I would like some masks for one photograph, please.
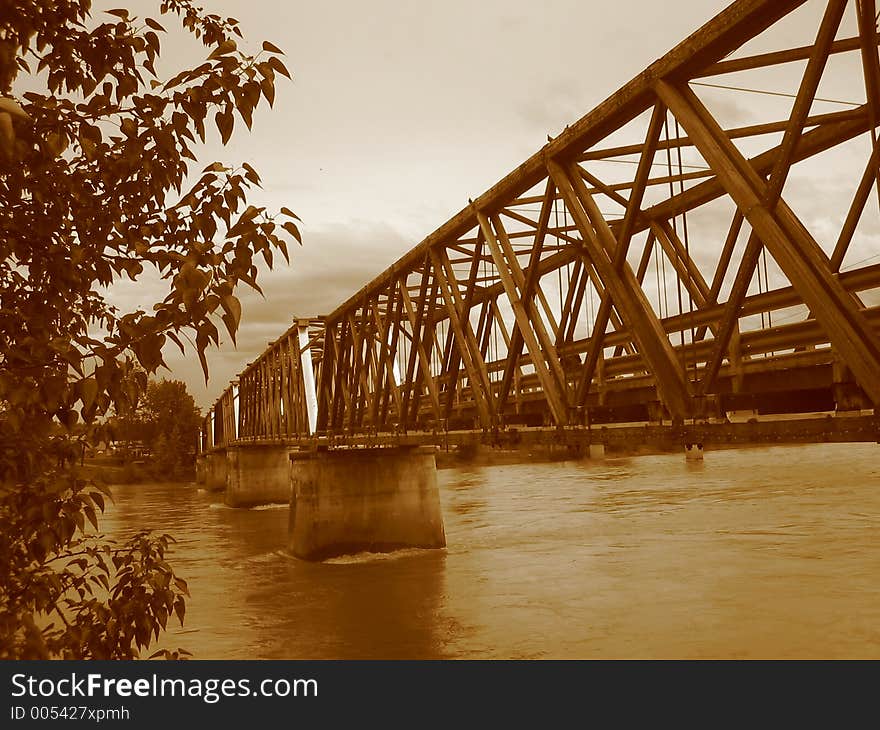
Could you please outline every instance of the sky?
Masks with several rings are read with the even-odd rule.
[[[263,277],[265,297],[242,291],[243,315],[237,348],[226,338],[220,350],[209,353],[210,381],[206,386],[196,359],[169,348],[165,354],[170,370],[159,375],[184,380],[200,406],[209,406],[228,383],[297,317],[327,313],[545,144],[548,134],[555,136],[729,4],[721,0],[619,1],[573,0],[445,0],[441,2],[300,2],[203,0],[207,10],[239,19],[246,40],[241,46],[257,51],[264,39],[282,48],[294,80],[278,79],[275,108],[260,104],[251,134],[240,124],[227,148],[210,142],[202,152],[203,161],[250,162],[261,174],[264,186],[249,198],[252,204],[292,208],[303,219],[304,246],[293,245],[291,266],[282,263]],[[757,40],[749,47],[756,52],[811,42],[823,3],[812,0],[771,37]],[[731,94],[704,88],[701,95],[721,119],[740,124],[770,104],[789,104],[789,100]],[[148,306],[162,298],[162,282],[150,277],[114,287],[110,297],[121,307]],[[163,63],[199,62],[199,52],[166,22],[169,33],[163,40]],[[819,91],[863,102],[858,75],[843,67],[835,81]],[[855,187],[828,174],[800,190],[807,207],[813,198],[843,195],[838,188]],[[796,92],[798,76],[783,68],[765,75],[765,88]],[[136,0],[127,4],[137,15],[158,17],[158,0]],[[819,104],[815,110],[832,111],[843,107]]]

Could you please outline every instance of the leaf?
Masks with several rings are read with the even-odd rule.
[[[256,63],[255,67],[259,73],[265,80],[274,81],[275,72],[271,65],[266,61]]]
[[[86,505],[82,508],[85,515],[95,530],[96,532],[98,529],[98,524],[97,519],[96,512],[93,506],[89,505]]]
[[[208,344],[208,337],[201,330],[197,333],[196,340],[196,348],[200,363],[204,376],[206,386],[208,383],[209,373],[207,360],[205,354],[205,350]]]
[[[177,346],[182,354],[185,354],[185,348],[182,342],[178,336],[173,332],[168,331],[166,334],[168,338],[172,340]]]
[[[251,165],[245,162],[246,163],[241,164],[246,171],[245,178],[257,185],[261,184],[260,183],[260,177]]]
[[[234,295],[230,294],[221,298],[221,305],[226,312],[231,315],[234,321],[236,330],[240,322],[242,311],[240,302]]]
[[[98,386],[96,380],[93,378],[87,378],[80,383],[80,394],[84,409],[88,410],[93,404],[98,392]]]
[[[279,48],[270,42],[268,41],[263,41],[262,46],[263,50],[278,54],[284,55],[284,52]]]
[[[131,118],[127,118],[122,121],[120,129],[127,137],[133,137],[137,136],[137,123]]]
[[[181,626],[183,626],[186,607],[185,606],[185,602],[183,598],[179,597],[174,604],[174,609],[177,616],[180,622]]]
[[[293,212],[289,208],[282,206],[280,210],[281,213],[288,216],[300,221],[302,220]]]
[[[260,84],[263,94],[271,108],[274,104],[275,94],[274,83],[272,79],[266,78],[261,78]]]
[[[47,146],[52,155],[56,157],[61,155],[66,149],[68,145],[67,136],[56,132],[52,132],[47,135]]]
[[[219,44],[208,57],[208,59],[215,59],[231,53],[237,49],[237,45],[235,41],[231,39],[228,39]]]
[[[146,25],[153,29],[158,31],[165,32],[164,27],[156,21],[151,18],[146,18],[145,21]]]
[[[154,333],[143,338],[134,346],[136,354],[141,365],[147,372],[155,372],[158,368],[164,364],[162,353],[162,349],[165,339],[165,335],[158,333]]]
[[[290,79],[291,75],[283,63],[277,57],[273,56],[269,60],[268,62],[272,68],[285,76]]]
[[[113,15],[122,19],[123,20],[128,20],[129,16],[129,11],[125,9],[111,9],[111,10],[104,11],[108,14]]]
[[[232,113],[222,112],[217,112],[215,115],[215,122],[221,135],[221,140],[224,145],[227,143],[231,136],[234,125],[234,119]]]
[[[156,33],[152,31],[147,31],[144,36],[149,48],[152,53],[158,54],[160,50],[160,42],[158,37]],[[159,85],[157,81],[155,85]]]
[[[89,494],[92,499],[98,506],[102,513],[105,509],[105,503],[103,495],[98,492],[90,492]]]
[[[241,117],[249,130],[252,128],[252,119],[253,107],[249,106],[246,99],[236,103],[236,108],[237,108]]]
[[[45,531],[40,534],[39,541],[39,545],[42,547],[44,554],[49,554],[56,548],[56,541],[53,535],[49,531]]]
[[[296,225],[291,222],[286,222],[281,226],[290,233],[296,240],[301,246],[302,244],[301,235]]]

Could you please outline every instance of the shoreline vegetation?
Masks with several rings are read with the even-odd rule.
[[[76,469],[80,477],[104,484],[140,484],[162,482],[189,482],[195,480],[195,467],[180,467],[169,472],[150,459],[134,460],[128,460],[120,457],[100,456],[85,459]]]

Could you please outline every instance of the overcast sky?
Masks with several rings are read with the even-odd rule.
[[[304,247],[294,249],[291,267],[283,265],[265,278],[265,299],[242,292],[244,311],[238,349],[229,342],[209,357],[212,378],[206,388],[194,357],[182,358],[171,348],[165,353],[172,372],[164,375],[185,380],[201,407],[212,403],[228,382],[296,317],[326,313],[538,149],[567,124],[572,123],[729,4],[721,0],[543,0],[445,0],[441,2],[299,2],[203,0],[209,10],[240,19],[247,47],[257,50],[264,39],[284,48],[294,81],[279,80],[274,110],[260,105],[251,135],[241,124],[228,147],[208,146],[204,161],[250,162],[263,176],[264,188],[250,202],[277,207],[285,204],[303,218]],[[824,2],[812,0],[783,26],[749,46],[754,52],[811,43]],[[782,116],[789,101],[703,89],[700,93],[718,115],[738,124],[768,104],[782,104]],[[138,284],[116,287],[112,297],[123,307],[152,304],[160,287],[147,278]],[[836,82],[824,84],[819,93],[864,101],[859,75],[844,67]],[[163,42],[163,59],[186,60],[192,51],[166,21],[170,32]],[[796,92],[798,76],[785,69],[764,75],[765,88]],[[804,190],[805,195],[838,195],[833,175]],[[141,15],[158,16],[158,1],[138,0],[128,5]],[[838,36],[852,33],[855,22],[849,16]],[[817,105],[816,110],[833,111],[843,107]]]

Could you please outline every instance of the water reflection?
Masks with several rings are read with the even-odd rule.
[[[378,559],[362,556],[343,564],[311,564],[290,558],[283,561],[273,580],[254,586],[247,597],[250,604],[263,607],[274,607],[258,621],[271,641],[264,642],[261,654],[267,658],[414,658],[439,656],[439,641],[435,632],[444,585],[443,574],[444,552],[439,551],[429,554],[407,554]],[[388,560],[395,562],[389,571]]]
[[[488,482],[485,468],[462,467],[447,470],[447,477],[444,482],[444,510],[459,516],[463,522],[473,526],[485,526],[487,522],[487,510],[489,503]]]
[[[180,543],[173,560],[193,592],[185,629],[174,631],[164,645],[186,647],[202,658],[674,657],[880,656],[880,589],[876,581],[880,563],[875,541],[880,507],[876,445],[825,445],[707,452],[704,464],[687,463],[679,454],[618,459],[449,469],[439,472],[448,543],[447,551],[406,551],[388,556],[356,556],[313,565],[286,555],[287,509],[232,510],[213,503],[218,498],[186,485],[119,486],[103,527],[115,535],[146,527],[172,532]]]

